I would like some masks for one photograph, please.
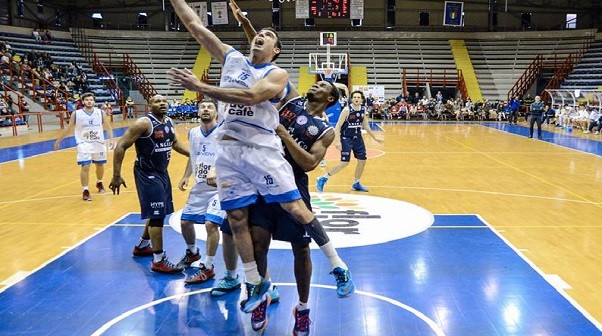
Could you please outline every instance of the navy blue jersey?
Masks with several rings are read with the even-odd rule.
[[[143,136],[136,140],[135,145],[137,155],[135,165],[143,171],[158,172],[166,172],[170,160],[172,147],[175,137],[175,128],[170,118],[166,117],[163,123],[150,113],[148,117],[152,124],[152,132],[147,136]]]
[[[348,105],[349,113],[346,119],[341,127],[341,136],[348,137],[354,137],[361,136],[361,132],[363,120],[365,115],[365,107],[361,106],[359,110],[354,110],[352,105]]]
[[[279,110],[280,122],[288,131],[295,140],[304,150],[309,151],[315,142],[321,138],[326,131],[332,128],[321,118],[310,115],[305,108],[305,101],[300,96],[289,101]],[[285,157],[292,166],[295,178],[306,175],[304,171],[294,160],[287,149],[285,147]]]

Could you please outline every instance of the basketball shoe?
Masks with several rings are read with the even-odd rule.
[[[106,191],[104,187],[102,182],[97,182],[96,185],[96,189],[97,187],[98,191],[100,194],[104,194]]]
[[[340,297],[345,297],[351,295],[354,291],[355,287],[350,274],[349,270],[345,270],[340,267],[336,267],[330,274],[334,275],[337,285],[337,295]]]
[[[208,268],[204,266],[206,265],[201,264],[201,266],[197,272],[193,275],[185,279],[185,283],[190,284],[197,284],[205,282],[211,279],[215,276],[214,267]]]
[[[256,308],[264,302],[270,295],[265,295],[269,290],[271,284],[270,281],[263,278],[261,278],[260,283],[256,285],[250,283],[246,283],[247,295],[247,300],[241,308],[243,312],[248,313],[252,312]]]
[[[298,311],[296,306],[293,311],[293,314],[295,318],[295,323],[293,331],[293,336],[305,336],[309,335],[310,331],[310,327],[311,321],[309,317],[310,309]]]
[[[352,185],[352,189],[356,191],[367,192],[369,191],[368,188],[367,188],[360,184],[360,182],[356,182]]]
[[[267,310],[270,304],[271,299],[269,294],[265,292],[263,301],[252,311],[251,318],[251,324],[254,331],[261,333],[267,326],[268,321]]]
[[[167,256],[164,255],[161,261],[157,262],[153,261],[151,267],[151,271],[161,273],[170,274],[174,274],[181,273],[185,269],[176,265],[175,265],[168,260]]]
[[[85,201],[90,201],[92,200],[89,190],[87,190],[87,189],[83,191],[82,195],[82,199]]]
[[[145,247],[142,247],[134,246],[134,248],[132,252],[132,255],[135,257],[146,257],[153,256],[153,252],[152,247],[153,246],[149,245]]]
[[[238,279],[238,274],[236,277],[232,277],[228,272],[225,275],[211,291],[211,296],[221,296],[237,289],[241,287],[241,283]]]
[[[198,260],[200,260],[201,256],[198,247],[195,252],[196,253],[194,253],[188,249],[187,248],[185,254],[178,263],[177,266],[182,268],[186,268],[190,267],[192,263]]]
[[[324,189],[324,187],[328,180],[326,177],[322,176],[317,179],[317,182],[316,186],[318,191],[322,192]]]

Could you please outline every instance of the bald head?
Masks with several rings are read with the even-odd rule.
[[[154,95],[156,96],[152,96],[149,100],[149,103],[151,111],[152,114],[158,117],[162,117],[166,115],[168,110],[168,105],[167,101],[165,97],[161,95]]]

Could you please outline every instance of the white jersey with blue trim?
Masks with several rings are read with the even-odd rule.
[[[207,132],[204,132],[201,126],[199,126],[191,129],[188,134],[190,150],[190,158],[196,183],[202,185],[201,190],[213,190],[217,191],[217,187],[208,186],[206,182],[208,171],[215,166],[215,162],[218,149],[217,130],[217,125]]]
[[[75,120],[75,138],[79,154],[80,153],[99,153],[106,150],[105,143],[105,138],[103,128],[103,114],[101,110],[97,108],[93,108],[92,112],[88,112],[82,109],[79,109],[74,112],[72,116]]]
[[[219,118],[222,122],[218,132],[219,139],[226,135],[250,145],[271,148],[281,151],[283,150],[280,138],[276,135],[275,130],[279,123],[278,111],[274,105],[281,100],[272,100],[262,102],[256,105],[249,106],[240,104],[219,103]],[[278,67],[270,63],[258,65],[253,65],[248,58],[234,48],[226,53],[219,87],[226,88],[239,88],[248,89]]]

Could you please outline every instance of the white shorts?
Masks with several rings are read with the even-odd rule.
[[[236,141],[221,141],[216,158],[216,168],[220,201],[222,210],[231,210],[245,207],[256,202],[258,193],[262,195],[268,203],[274,202],[285,203],[302,198],[296,186],[292,169],[290,165],[281,153],[270,148],[248,146]]]
[[[191,221],[200,224],[204,224],[207,220],[220,226],[226,217],[226,212],[221,209],[219,200],[217,190],[204,190],[200,187],[206,187],[199,184],[195,184],[190,191],[188,199],[181,216],[181,219]]]
[[[107,154],[106,150],[98,153],[78,153],[77,156],[77,163],[80,165],[88,165],[92,163],[103,164],[107,162]]]

